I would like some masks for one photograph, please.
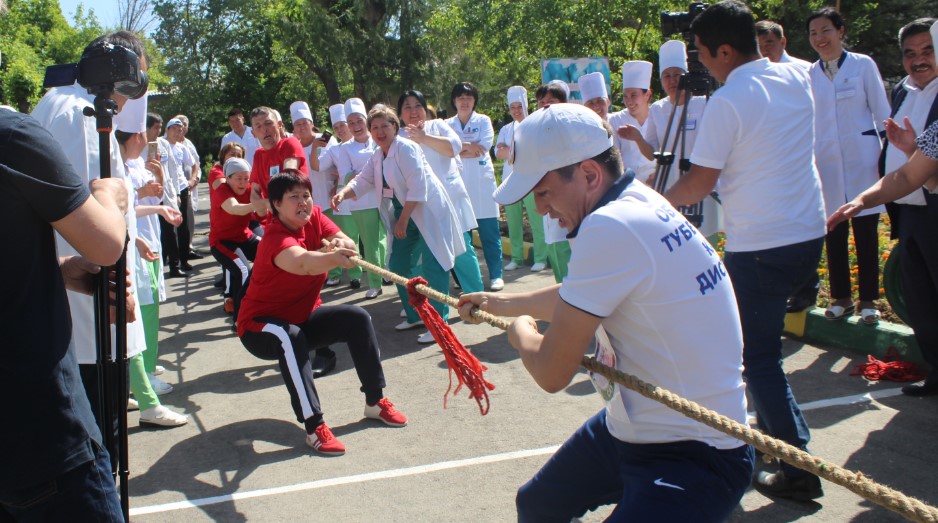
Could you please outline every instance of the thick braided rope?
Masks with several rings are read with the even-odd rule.
[[[895,512],[912,521],[927,523],[938,523],[938,509],[907,495],[869,479],[860,472],[854,472],[810,454],[785,442],[769,436],[662,388],[643,381],[637,377],[599,363],[594,358],[584,356],[581,365],[587,369],[646,397],[659,402],[688,417],[749,444],[764,453],[844,487],[862,497],[885,508]],[[354,256],[353,262],[365,269],[404,286],[408,283],[407,279]],[[416,285],[416,290],[437,301],[454,307],[458,304],[458,300],[424,285]],[[508,329],[511,322],[480,310],[474,310],[472,316],[504,330]]]

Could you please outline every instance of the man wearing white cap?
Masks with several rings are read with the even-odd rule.
[[[689,169],[689,159],[697,137],[697,128],[706,106],[706,96],[693,96],[687,106],[687,116],[683,133],[677,130],[687,93],[678,98],[678,90],[680,79],[688,70],[686,54],[686,45],[681,40],[670,40],[662,45],[659,51],[659,69],[662,87],[667,96],[651,105],[644,134],[636,128],[629,126],[619,132],[627,139],[634,141],[647,159],[654,160],[653,154],[657,151],[674,153],[674,160],[669,170],[666,185],[659,190],[663,192],[675,184],[681,173]],[[716,200],[708,196],[702,203],[703,221],[699,227],[702,233],[708,237],[723,230],[722,210]],[[658,190],[661,182],[653,176],[645,182]],[[672,110],[674,114],[674,122],[669,126]],[[665,133],[669,129],[670,134],[665,145]],[[656,172],[662,172],[660,166]]]
[[[585,106],[591,109],[595,112],[604,120],[608,120],[608,112],[611,102],[608,96],[607,81],[605,75],[600,72],[594,72],[581,76],[578,80],[579,89]]]
[[[524,264],[523,216],[525,208],[527,210],[533,239],[533,255],[534,263],[531,268],[532,273],[546,269],[547,249],[544,239],[543,219],[537,217],[533,195],[529,195],[520,202],[505,206],[505,211],[508,224],[508,231],[511,248],[511,262],[504,267],[505,270],[516,270]],[[508,89],[507,96],[508,105],[513,121],[500,129],[496,141],[496,157],[503,160],[508,159],[510,147],[513,137],[514,127],[525,119],[528,114],[528,101],[526,88],[519,86],[513,86]],[[511,164],[506,162],[503,166],[502,180],[507,179],[513,170]]]
[[[653,66],[649,61],[630,61],[623,64],[622,68],[623,90],[623,101],[626,109],[609,115],[608,121],[617,132],[614,138],[615,144],[621,155],[625,166],[632,169],[641,180],[646,180],[655,172],[655,162],[646,158],[635,143],[620,137],[621,128],[629,125],[639,129],[642,135],[646,135],[651,96],[650,82]]]
[[[351,98],[345,102],[344,111],[348,126],[352,134],[352,139],[320,155],[315,161],[311,156],[311,165],[325,172],[332,171],[338,174],[337,190],[344,188],[362,169],[374,154],[377,147],[368,130],[366,121],[367,110],[363,101],[358,98]],[[380,201],[379,194],[375,191],[366,194],[355,200],[347,200],[338,206],[331,217],[342,231],[358,245],[360,241],[363,247],[362,256],[366,261],[379,266],[383,266],[387,250],[387,231],[380,215],[378,207]],[[365,294],[366,299],[376,299],[382,292],[382,282],[380,274],[367,273],[368,289]],[[361,267],[356,266],[348,269],[350,288],[360,289],[363,272]],[[343,268],[338,267],[330,271],[326,286],[338,285]]]
[[[181,224],[170,231],[163,230],[165,254],[169,262],[169,278],[185,277],[193,268],[189,263],[190,255],[191,235],[189,227],[190,216],[187,211],[191,205],[191,172],[196,163],[189,149],[185,146],[183,124],[179,119],[171,119],[166,125],[164,135],[158,140],[160,157],[162,164],[166,183],[175,183],[178,208],[182,214],[183,220]]]
[[[464,321],[476,322],[469,314],[474,305],[496,315],[517,317],[508,330],[509,340],[536,382],[547,392],[562,391],[576,374],[583,355],[595,349],[598,359],[746,424],[746,397],[742,378],[742,341],[733,290],[716,252],[664,198],[640,182],[623,165],[612,140],[612,129],[589,109],[576,104],[558,104],[532,114],[514,130],[513,173],[496,191],[495,200],[508,205],[533,191],[539,212],[556,217],[569,230],[573,251],[568,274],[563,283],[524,294],[477,293],[462,296],[458,308]],[[617,503],[611,521],[725,521],[749,486],[754,457],[751,447],[619,385],[594,377],[594,384],[607,406],[587,421],[516,495],[520,522],[568,521],[604,504]],[[714,274],[713,286],[705,293],[698,292],[699,281]],[[551,321],[546,334],[540,334],[534,319]]]
[[[252,110],[251,115],[252,131],[262,147],[255,152],[251,175],[251,202],[259,215],[265,216],[269,208],[267,189],[267,184],[271,177],[279,173],[282,169],[293,168],[308,176],[308,158],[300,142],[294,137],[286,135],[279,112],[269,107],[261,106]]]
[[[232,142],[240,144],[246,150],[245,159],[249,164],[253,164],[254,153],[260,146],[257,140],[254,136],[251,127],[245,125],[245,120],[242,110],[238,108],[232,108],[228,113],[228,121],[231,131],[223,137],[220,147],[224,147],[228,143]]]
[[[329,106],[330,118],[334,133],[342,142],[346,142],[352,139],[352,134],[349,128],[346,117],[344,108],[344,104],[340,103]]]
[[[741,318],[744,347],[745,378],[761,428],[771,435],[806,450],[811,434],[782,368],[781,339],[787,302],[792,290],[806,282],[817,269],[825,234],[825,212],[820,179],[814,159],[814,99],[807,73],[799,68],[771,62],[759,54],[752,11],[739,0],[724,0],[709,7],[691,23],[701,62],[723,86],[710,97],[691,158],[692,168],[665,195],[674,205],[688,205],[701,201],[717,186],[724,207],[726,227],[725,267],[732,279]],[[779,472],[762,471],[753,481],[757,489],[769,495],[807,501],[824,495],[819,478],[782,462]],[[770,118],[766,115],[786,115],[782,118]],[[704,280],[700,292],[708,291]]]

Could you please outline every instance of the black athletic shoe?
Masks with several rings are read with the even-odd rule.
[[[353,289],[358,289],[361,287],[361,283],[360,279],[353,279],[349,281],[349,287]]]
[[[184,278],[189,276],[188,272],[183,271],[176,267],[171,267],[167,276],[167,278]]]
[[[768,496],[790,499],[798,501],[808,501],[822,497],[823,493],[820,478],[812,474],[805,475],[790,479],[781,470],[774,473],[764,471],[759,473],[753,482],[755,489]]]
[[[188,258],[191,259],[203,259],[205,255],[203,255],[198,252],[192,249],[189,253]]]
[[[336,365],[336,355],[331,349],[327,348],[317,350],[311,364],[314,378],[319,378],[326,375],[334,369]]]
[[[927,396],[938,395],[938,379],[931,378],[926,380],[922,383],[909,385],[902,387],[901,392],[906,395],[913,396]]]

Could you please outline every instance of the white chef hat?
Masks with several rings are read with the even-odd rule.
[[[686,53],[686,46],[684,42],[679,40],[671,40],[664,43],[659,50],[659,75],[663,74],[664,71],[672,67],[676,67],[686,72],[688,69]]]
[[[568,101],[570,101],[570,91],[569,87],[566,82],[558,79],[554,79],[556,80],[552,80],[547,84],[555,84],[560,86],[565,93]]]
[[[511,86],[507,92],[507,100],[509,107],[514,103],[520,103],[523,109],[524,116],[528,116],[528,97],[526,89],[522,86]]]
[[[293,124],[302,119],[309,119],[312,124],[313,118],[308,105],[305,101],[295,101],[290,106],[291,120]]]
[[[351,98],[345,101],[344,109],[346,117],[356,113],[363,116],[367,116],[367,111],[365,105],[361,99],[357,98]]]
[[[147,96],[143,96],[137,99],[128,99],[121,110],[113,119],[113,124],[115,129],[128,133],[136,134],[146,131],[147,100]]]
[[[933,44],[935,48],[938,48],[938,21],[937,21],[931,26],[930,31],[933,40]]]
[[[601,72],[594,72],[581,76],[578,80],[579,87],[583,103],[596,98],[608,98],[608,94],[605,77]]]
[[[335,104],[329,107],[330,118],[333,126],[340,122],[346,122],[346,116],[344,106],[343,104]]]
[[[623,64],[622,69],[623,89],[629,88],[650,89],[650,82],[653,66],[652,62],[642,61],[630,61]]]

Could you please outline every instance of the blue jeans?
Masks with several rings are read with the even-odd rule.
[[[119,498],[111,471],[110,460],[107,452],[104,448],[93,442],[95,459],[82,464],[45,483],[13,491],[0,491],[0,521],[7,521],[11,515],[15,521],[26,522],[71,521],[124,522]]]
[[[728,518],[749,486],[754,460],[752,448],[747,445],[727,450],[719,450],[697,441],[685,441],[657,444],[633,444],[620,441],[611,435],[606,426],[606,412],[604,408],[582,425],[533,478],[519,489],[516,500],[519,522],[566,522],[602,505],[617,503],[617,507],[606,521],[721,522]]]
[[[808,425],[794,397],[782,367],[781,340],[788,296],[816,274],[824,237],[809,241],[760,251],[725,253],[724,263],[733,283],[738,304],[743,334],[744,347],[743,352],[744,376],[758,419],[760,430],[806,451],[810,436]],[[782,462],[782,468],[788,477],[796,477],[807,473]]]

